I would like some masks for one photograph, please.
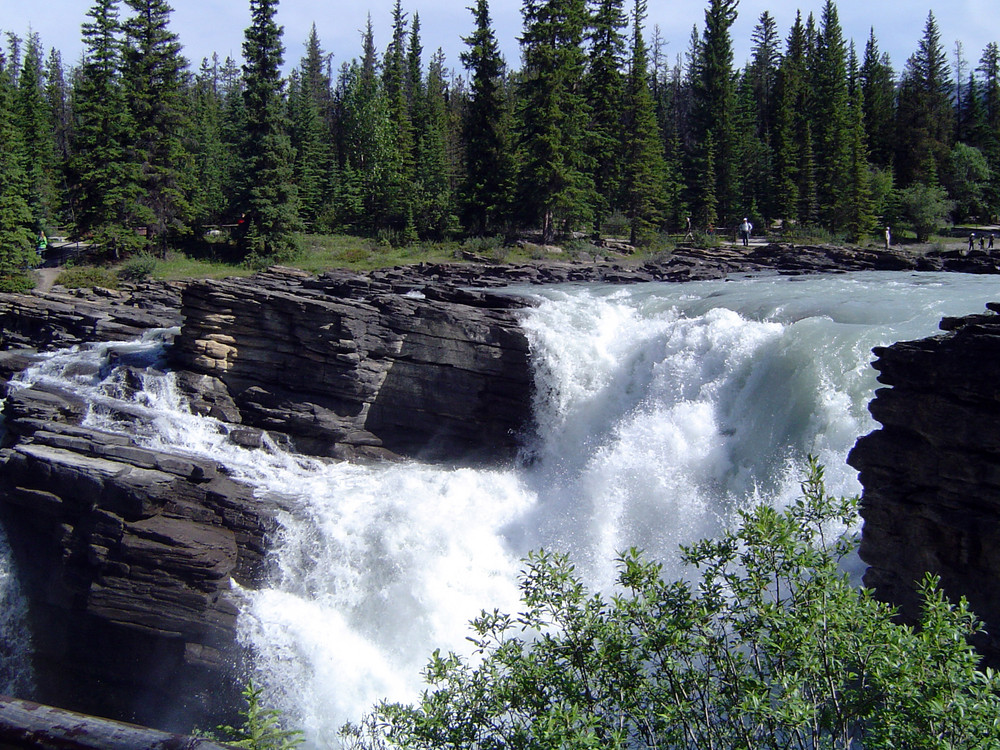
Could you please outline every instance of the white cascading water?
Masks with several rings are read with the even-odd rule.
[[[568,551],[589,584],[605,588],[613,579],[615,554],[631,546],[642,548],[676,574],[677,545],[719,532],[740,508],[757,501],[781,505],[796,497],[805,456],[816,454],[825,466],[829,490],[853,495],[861,488],[844,458],[858,437],[876,427],[866,409],[876,384],[871,347],[935,334],[941,316],[982,312],[995,295],[995,277],[872,273],[817,277],[773,277],[712,282],[522,289],[539,303],[523,315],[537,377],[536,432],[518,465],[487,470],[407,463],[364,466],[315,460],[269,448],[250,451],[227,441],[225,425],[189,414],[168,377],[149,376],[133,410],[142,419],[122,419],[106,406],[120,393],[105,363],[81,369],[54,358],[24,374],[24,383],[76,372],[80,388],[91,389],[95,407],[89,419],[95,426],[135,434],[146,444],[210,457],[227,465],[232,474],[282,502],[282,529],[274,544],[274,577],[262,591],[241,590],[240,638],[254,652],[257,683],[265,685],[267,700],[306,734],[308,747],[334,747],[341,724],[357,720],[379,699],[414,700],[421,689],[419,673],[433,649],[466,651],[467,622],[483,608],[516,611],[518,562],[531,549]],[[99,346],[85,356],[103,356]]]

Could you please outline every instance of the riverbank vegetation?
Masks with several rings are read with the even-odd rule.
[[[751,60],[734,69],[730,34],[739,0],[708,0],[703,27],[694,30],[685,53],[670,64],[659,28],[645,28],[646,0],[523,0],[520,68],[502,58],[486,0],[474,2],[459,68],[449,68],[441,52],[426,55],[417,12],[396,1],[387,45],[379,50],[371,23],[360,35],[358,55],[334,70],[314,29],[304,56],[286,78],[277,0],[253,0],[241,60],[213,56],[192,68],[169,25],[171,9],[163,0],[95,0],[81,24],[86,53],[72,69],[33,32],[22,38],[9,32],[0,73],[0,276],[8,286],[37,261],[34,239],[40,231],[89,240],[98,260],[118,262],[142,252],[165,258],[171,249],[256,266],[298,253],[297,233],[348,234],[393,247],[474,237],[528,237],[543,245],[576,232],[595,239],[612,233],[640,245],[664,231],[685,236],[689,218],[694,229],[730,232],[747,215],[760,231],[789,232],[806,225],[851,241],[868,241],[882,224],[914,226],[919,238],[944,221],[991,220],[1000,204],[1000,52],[994,42],[971,62],[959,51],[950,67],[932,12],[910,58],[899,72],[879,48],[875,30],[861,44],[844,38],[832,0],[780,30],[769,12],[762,12],[754,31]]]

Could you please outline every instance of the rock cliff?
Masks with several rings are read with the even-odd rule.
[[[879,381],[889,387],[878,389],[869,410],[882,427],[859,440],[847,462],[858,470],[863,489],[861,512],[864,522],[860,556],[870,566],[864,580],[882,598],[899,606],[903,617],[913,621],[920,612],[914,585],[928,572],[939,576],[944,590],[954,598],[964,595],[987,626],[987,634],[976,644],[994,665],[1000,662],[1000,475],[1000,345],[1000,305],[989,304],[990,313],[942,321],[943,335],[919,341],[902,342],[874,350]]]
[[[14,389],[8,395],[5,411],[10,447],[0,451],[0,512],[29,604],[38,700],[81,711],[162,726],[210,726],[234,704],[239,684],[234,671],[239,661],[235,640],[236,605],[231,594],[231,580],[251,587],[263,573],[267,534],[274,528],[274,509],[228,478],[215,463],[137,448],[129,439],[86,428],[79,423],[85,407],[73,394],[51,389]]]
[[[449,285],[415,287],[414,282],[333,272],[316,278],[285,271],[243,280],[210,281],[188,285],[183,294],[183,327],[172,352],[176,367],[191,374],[183,379],[197,409],[221,418],[288,435],[298,451],[327,456],[401,456],[453,460],[472,459],[502,460],[513,455],[530,417],[532,383],[527,342],[511,311],[524,304],[511,296],[465,291]]]

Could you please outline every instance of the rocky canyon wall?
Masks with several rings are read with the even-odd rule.
[[[0,294],[0,317],[8,350],[0,353],[0,383],[32,362],[35,349],[136,337],[150,329],[182,325],[169,350],[178,381],[190,394],[194,408],[230,423],[229,439],[242,445],[261,445],[264,432],[302,452],[346,458],[393,459],[410,456],[434,459],[492,461],[511,458],[528,423],[532,397],[527,343],[514,314],[523,303],[510,296],[464,291],[448,283],[428,285],[403,274],[330,274],[316,278],[281,268],[255,277],[165,287],[143,294],[55,292],[45,297]],[[43,385],[8,387],[3,411],[5,433],[0,450],[0,513],[29,606],[38,700],[78,711],[180,731],[236,720],[242,654],[236,640],[237,604],[231,582],[253,588],[267,573],[266,552],[277,508],[228,477],[220,465],[166,450],[148,450],[131,438],[85,426],[86,403],[70,388]],[[145,370],[113,352],[124,388],[138,388]],[[141,409],[125,407],[120,419],[147,421]]]
[[[988,629],[977,645],[993,665],[1000,662],[1000,397],[1000,315],[1000,305],[989,304],[990,313],[941,321],[944,335],[876,349],[874,366],[884,387],[878,390],[869,410],[882,427],[859,440],[847,462],[858,470],[863,489],[861,512],[864,519],[860,556],[870,566],[864,580],[881,598],[898,605],[904,618],[913,621],[921,611],[916,586],[928,572],[940,577],[942,587],[954,599],[964,595]]]

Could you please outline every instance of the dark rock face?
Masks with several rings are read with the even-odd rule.
[[[208,726],[229,713],[240,684],[233,671],[239,662],[235,636],[236,606],[231,593],[231,579],[250,587],[263,575],[266,535],[274,528],[273,509],[223,474],[216,464],[137,448],[128,438],[106,434],[78,425],[85,407],[70,394],[32,389],[12,389],[5,410],[11,447],[0,450],[0,511],[28,600],[35,652],[34,660],[39,701],[87,712],[189,731],[193,725]]]
[[[26,347],[39,349],[60,348],[88,342],[127,340],[135,338],[150,328],[169,328],[180,324],[179,303],[182,284],[146,284],[123,291],[105,290],[80,290],[53,292],[40,295],[0,293],[0,349],[22,348]]]
[[[184,325],[172,351],[177,367],[195,375],[182,379],[201,411],[261,428],[286,434],[300,451],[327,456],[418,456],[429,460],[473,458],[495,460],[511,456],[530,417],[531,385],[527,342],[511,310],[521,305],[514,298],[435,286],[410,297],[395,284],[349,274],[328,274],[315,279],[288,273],[274,273],[248,281],[230,279],[189,285],[183,296]]]
[[[864,580],[880,597],[899,606],[904,619],[915,620],[920,612],[915,586],[927,572],[940,576],[942,587],[954,599],[964,595],[988,629],[977,645],[993,664],[1000,662],[1000,473],[1000,343],[1000,316],[989,314],[942,321],[944,335],[920,341],[903,342],[875,350],[879,381],[890,387],[878,390],[869,410],[883,427],[860,439],[847,461],[860,472],[864,526],[860,554],[869,567]],[[1000,312],[1000,305],[990,305],[991,311]]]

